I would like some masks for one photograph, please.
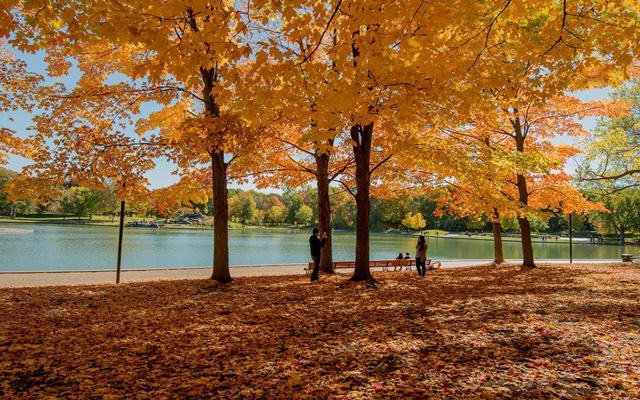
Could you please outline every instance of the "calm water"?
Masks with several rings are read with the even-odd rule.
[[[84,225],[0,224],[0,228],[32,229],[32,233],[0,234],[0,271],[114,270],[116,266],[118,231],[117,227],[108,227]],[[212,231],[179,229],[125,228],[124,235],[122,269],[135,269],[195,267],[212,266]],[[304,263],[310,261],[308,244],[309,230],[267,230],[230,230],[230,262],[231,266],[277,264]],[[430,257],[440,259],[493,259],[492,241],[470,240],[462,238],[430,237],[428,241]],[[414,254],[416,238],[408,235],[388,234],[371,234],[371,259],[393,259],[400,252]],[[573,259],[620,259],[620,253],[639,254],[635,245],[624,247],[584,243],[573,245]],[[355,244],[355,234],[351,232],[333,232],[334,260],[349,260],[354,258]],[[569,258],[569,247],[567,242],[534,243],[534,253],[536,260]],[[521,259],[520,243],[515,242],[504,242],[505,259]]]

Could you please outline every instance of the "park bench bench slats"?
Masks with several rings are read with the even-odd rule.
[[[398,269],[406,268],[406,270],[410,270],[415,263],[415,259],[404,259],[402,260],[395,259],[391,260],[370,260],[369,264],[370,268],[382,268],[383,271],[388,271],[391,266],[394,271]],[[334,269],[346,269],[355,267],[355,261],[335,261],[333,263]],[[309,275],[312,271],[314,266],[314,262],[309,262],[307,267],[305,267],[305,272]],[[430,268],[432,264],[432,259],[426,259],[426,267]]]

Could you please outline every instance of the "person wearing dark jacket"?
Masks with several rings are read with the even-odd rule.
[[[310,248],[311,257],[314,263],[314,267],[313,271],[311,275],[311,281],[315,281],[319,279],[319,271],[321,255],[321,250],[324,246],[327,240],[326,232],[322,234],[322,240],[318,237],[320,236],[318,228],[314,228],[313,233],[309,238]]]
[[[420,235],[416,246],[416,268],[419,276],[425,276],[426,270],[426,258],[428,246],[423,235]]]

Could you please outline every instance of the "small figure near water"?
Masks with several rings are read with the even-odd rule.
[[[428,246],[425,241],[424,235],[420,235],[417,242],[416,247],[416,266],[419,276],[424,277],[426,272],[426,258]]]
[[[403,260],[404,258],[404,257],[402,253],[401,251],[398,256],[397,255],[396,260]]]
[[[313,228],[313,234],[309,237],[310,249],[311,257],[314,263],[314,267],[313,271],[311,275],[311,282],[315,281],[319,279],[319,270],[321,255],[321,251],[322,247],[326,244],[327,238],[326,231],[322,235],[322,240],[319,239],[320,233],[318,228]]]

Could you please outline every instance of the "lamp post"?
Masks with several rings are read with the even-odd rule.
[[[116,284],[120,283],[121,262],[122,254],[123,232],[124,221],[125,205],[125,201],[123,200],[121,201],[120,214],[119,235],[118,244],[117,265],[116,274]]]
[[[436,257],[438,253],[438,242],[439,234],[438,230],[439,226],[439,219],[437,219],[435,223],[436,231],[436,239],[434,253],[433,257]]]

